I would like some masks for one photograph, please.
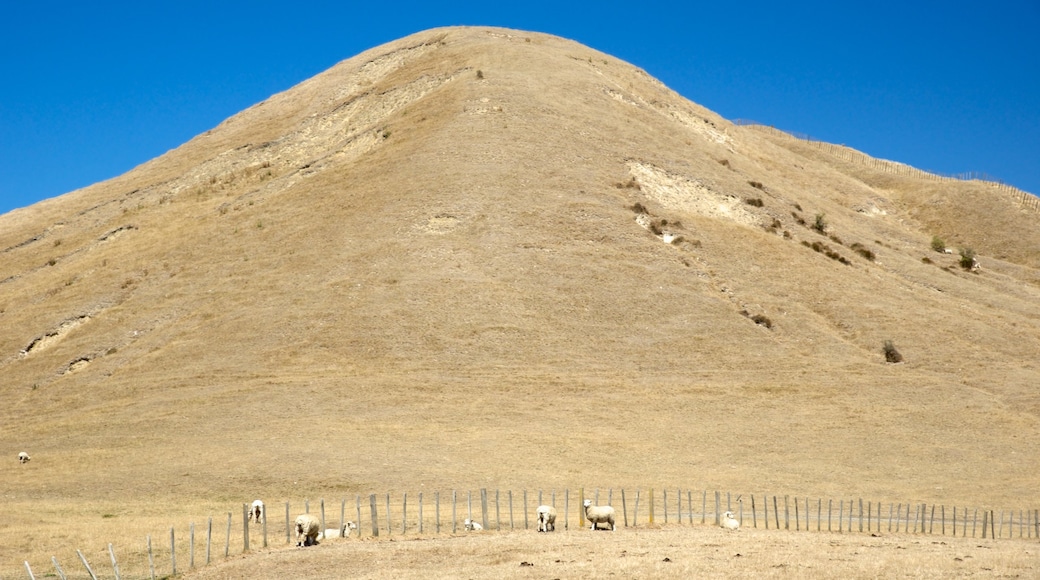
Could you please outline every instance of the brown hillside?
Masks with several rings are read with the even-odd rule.
[[[0,575],[24,558],[24,527],[45,512],[118,525],[162,499],[220,513],[257,496],[279,501],[390,490],[653,485],[910,500],[1036,507],[1040,450],[1040,215],[983,183],[928,180],[851,163],[795,139],[732,123],[676,94],[637,68],[579,44],[547,35],[488,28],[448,28],[423,32],[366,52],[246,110],[184,145],[117,178],[0,216],[0,444],[0,490],[8,517],[0,519]],[[972,273],[930,247],[933,236],[976,251],[982,268]],[[890,339],[906,360],[888,365],[881,350]],[[21,449],[34,456],[25,466],[14,460]],[[103,532],[71,531],[71,542]],[[114,523],[97,519],[119,505]],[[819,214],[826,231],[811,229]]]

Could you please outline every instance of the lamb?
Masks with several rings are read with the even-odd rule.
[[[609,524],[611,532],[616,530],[615,521],[615,511],[613,507],[609,506],[593,506],[591,499],[586,499],[583,503],[586,518],[591,523],[590,530],[596,530],[599,523],[604,523]]]
[[[740,522],[734,516],[733,512],[727,511],[722,515],[720,522],[720,526],[725,529],[733,530],[737,530],[740,526]]]
[[[547,505],[541,505],[536,509],[538,525],[538,532],[547,532],[554,531],[555,527],[555,520],[557,516],[557,511],[555,507]]]
[[[251,522],[262,523],[265,521],[265,506],[262,500],[258,499],[251,503],[248,520]]]
[[[19,453],[18,458],[19,462],[22,464],[29,462],[31,458],[28,453],[23,451]]]
[[[296,518],[295,523],[297,546],[300,547],[316,545],[320,530],[320,520],[312,514],[301,514]]]
[[[479,531],[483,530],[483,526],[481,524],[470,519],[466,519],[464,522],[464,529],[468,531]]]
[[[354,522],[348,521],[338,529],[325,529],[323,533],[318,536],[319,540],[330,538],[347,538],[352,530],[356,530],[357,526]]]

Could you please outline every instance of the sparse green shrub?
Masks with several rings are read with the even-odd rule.
[[[758,207],[760,208],[764,206],[764,201],[760,198],[749,198],[745,199],[745,203],[754,207]]]
[[[930,258],[926,256],[921,259],[922,262],[926,264],[933,264],[933,262]]]
[[[723,166],[729,168],[731,167],[730,163],[728,159],[722,159],[718,160],[718,163]]]
[[[826,232],[827,224],[823,213],[816,214],[812,229],[822,234]]]
[[[799,212],[804,210],[802,208],[799,203],[795,203],[794,206]]]
[[[842,240],[837,236],[833,234],[829,234],[831,235],[828,235],[829,239],[836,243],[840,245],[844,245]]]
[[[946,246],[944,240],[943,240],[937,236],[933,236],[931,243],[931,249],[936,252],[940,253],[944,253]]]
[[[638,183],[634,176],[627,181],[623,183],[619,182],[615,184],[615,187],[619,189],[632,189],[641,190],[641,187]]]
[[[792,212],[792,216],[799,225],[806,226],[806,223],[804,219],[796,212]]]
[[[752,187],[760,190],[764,190],[764,186],[761,182],[753,181],[748,181],[748,184]]]
[[[886,362],[891,363],[898,363],[903,362],[903,356],[898,351],[891,340],[886,340],[883,344],[883,350]]]
[[[959,251],[960,257],[959,265],[965,270],[971,270],[975,263],[975,259],[976,255],[974,250],[969,247],[963,248]]]
[[[640,203],[638,202],[632,205],[630,209],[634,212],[638,214],[647,214],[648,212],[646,208]]]
[[[484,79],[484,75],[482,71],[478,69],[476,72],[476,77],[479,81],[480,80]]]

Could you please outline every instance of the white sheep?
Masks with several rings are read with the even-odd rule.
[[[312,514],[301,514],[295,519],[296,543],[297,547],[309,546],[317,544],[317,539],[320,533],[320,520]]]
[[[28,453],[23,451],[19,453],[18,458],[19,462],[22,464],[29,462],[31,458]]]
[[[586,518],[591,524],[590,529],[593,530],[597,529],[598,524],[603,523],[609,524],[611,532],[616,530],[615,521],[615,511],[613,507],[609,506],[593,506],[591,499],[586,499],[583,503]]]
[[[479,531],[483,530],[483,526],[481,524],[470,519],[466,519],[464,522],[464,529],[468,531]]]
[[[258,499],[253,501],[250,508],[248,520],[251,522],[262,523],[265,521],[265,506],[263,500]]]
[[[347,538],[352,530],[356,530],[357,526],[354,522],[348,521],[339,528],[337,529],[325,529],[323,533],[319,534],[318,539],[320,540],[330,538]]]
[[[555,522],[557,515],[557,511],[555,507],[547,505],[540,505],[536,510],[539,532],[547,532],[554,531],[555,527]]]
[[[740,526],[740,522],[734,516],[733,512],[727,510],[722,516],[720,522],[720,526],[725,529],[733,530],[737,530]]]

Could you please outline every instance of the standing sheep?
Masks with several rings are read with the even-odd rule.
[[[737,530],[740,526],[740,522],[734,516],[733,512],[727,511],[722,515],[720,522],[720,526],[725,529],[733,530]]]
[[[591,499],[586,499],[583,503],[586,518],[590,523],[590,530],[596,530],[599,523],[605,523],[610,525],[610,531],[616,531],[615,520],[615,511],[613,507],[609,506],[593,506]]]
[[[557,516],[557,511],[555,507],[547,505],[540,505],[536,510],[538,525],[538,532],[547,532],[554,531],[555,527],[555,520]]]
[[[28,453],[23,451],[19,453],[18,458],[19,462],[22,464],[29,462],[31,458]]]
[[[320,532],[320,522],[318,518],[310,514],[301,514],[295,519],[296,541],[296,545],[300,547],[316,545],[318,536]]]
[[[265,506],[262,500],[258,499],[251,503],[251,506],[249,512],[249,522],[263,523],[265,520]]]

